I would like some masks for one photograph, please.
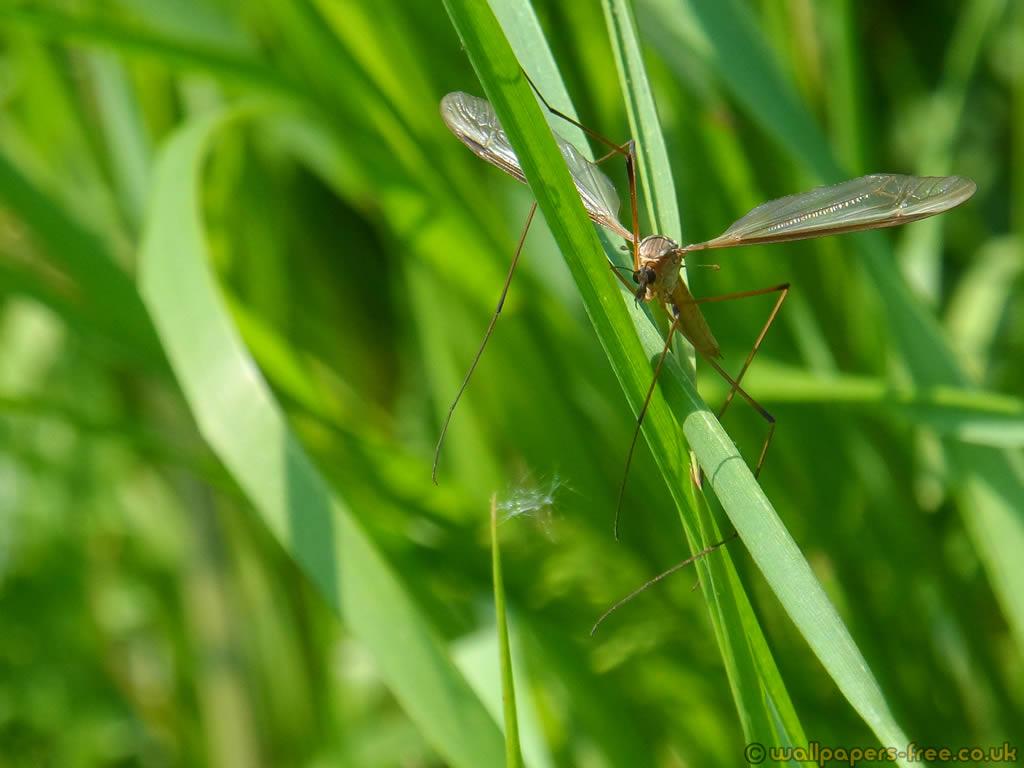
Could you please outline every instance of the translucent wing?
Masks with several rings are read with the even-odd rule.
[[[840,233],[899,225],[944,212],[964,202],[974,194],[977,185],[969,179],[957,176],[941,177],[922,177],[888,174],[874,174],[770,201],[755,208],[728,228],[723,234],[707,242],[686,247],[693,250],[804,239]]]
[[[443,97],[440,104],[441,116],[450,130],[479,157],[491,163],[520,181],[525,183],[525,177],[516,155],[489,102],[462,92],[452,92]],[[555,138],[588,214],[592,220],[630,241],[634,236],[618,222],[619,199],[612,183],[599,169],[566,140],[555,134]]]

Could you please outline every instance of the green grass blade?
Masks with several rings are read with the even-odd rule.
[[[974,371],[982,372],[990,369],[993,356],[993,345],[1019,277],[1024,270],[1024,253],[1014,235],[991,240],[977,252],[975,259],[965,272],[949,299],[945,314],[945,327],[959,358],[965,360],[965,366]]]
[[[916,147],[914,172],[923,175],[947,175],[956,173],[954,166],[954,148],[967,96],[967,88],[984,47],[1003,15],[1005,4],[1003,0],[974,0],[961,4],[959,18],[954,27],[956,34],[947,47],[945,73],[928,102],[929,127],[924,140]],[[940,298],[941,278],[941,243],[943,224],[942,218],[935,218],[901,231],[895,255],[904,277],[917,295],[925,297],[930,307],[935,305]]]
[[[893,385],[877,377],[842,374],[822,375],[759,357],[757,368],[752,369],[745,380],[764,404],[808,404],[849,406],[897,416],[908,423],[927,428],[966,443],[996,447],[1018,448],[1024,446],[1024,401],[1010,396],[979,390],[950,387],[938,387],[922,391]],[[718,379],[709,382],[709,396],[724,397],[728,388]]]
[[[747,740],[782,746],[806,743],[804,731],[749,601],[730,563],[723,562],[723,570],[732,589],[713,592],[708,598],[712,603],[712,613]],[[683,241],[673,175],[642,53],[632,9],[625,0],[605,0],[603,6],[618,70],[632,134],[637,138],[637,149],[643,193],[655,231]],[[693,493],[693,506],[701,510],[703,519],[709,517],[704,500]],[[684,342],[689,358],[687,369],[693,366],[694,351]],[[690,534],[692,549],[698,539]],[[692,483],[686,489],[693,491]]]
[[[92,318],[96,325],[113,340],[154,370],[166,370],[150,321],[128,274],[120,268],[101,237],[81,223],[43,190],[39,188],[6,158],[0,155],[0,200],[30,228],[45,248],[46,253],[60,269],[75,281],[79,294],[72,303],[75,309]]]
[[[631,136],[635,139],[639,166],[639,181],[652,230],[681,242],[682,231],[673,176],[652,91],[648,81],[634,19],[629,4],[621,0],[603,0],[602,4],[624,95]]]
[[[650,376],[650,362],[661,349],[661,337],[642,311],[631,312],[601,257],[601,250],[546,123],[505,38],[488,6],[463,0],[446,0],[445,4],[483,86],[516,151],[530,185],[576,281],[589,316],[630,404],[639,405]],[[896,746],[906,741],[867,665],[796,545],[719,423],[700,401],[678,362],[670,358],[662,388],[682,420],[684,433],[706,471],[708,479],[761,571],[797,626],[844,694],[885,744]],[[672,415],[657,398],[645,421],[645,435],[676,498],[688,482],[685,454],[675,436]],[[635,341],[639,329],[641,348]]]
[[[87,60],[96,82],[97,113],[103,128],[106,153],[108,157],[120,206],[133,229],[139,227],[144,210],[152,153],[148,134],[128,76],[122,63],[109,53],[94,53]]]
[[[655,39],[672,48],[663,52],[665,56],[695,56],[720,75],[730,91],[750,114],[756,115],[763,128],[781,145],[800,148],[801,160],[810,169],[827,179],[840,174],[828,145],[810,116],[802,107],[795,89],[781,78],[778,67],[771,63],[771,53],[756,28],[749,12],[745,12],[734,0],[726,0],[720,3],[715,0],[642,0],[642,10],[648,13],[652,25],[657,25],[661,33]]]
[[[510,768],[520,768],[523,764],[520,744],[512,659],[509,641],[505,594],[502,573],[498,532],[497,497],[492,495],[490,514],[490,529],[492,556],[492,576],[496,615],[496,627],[497,631],[505,732],[506,766]]]
[[[384,679],[423,734],[447,761],[460,766],[499,765],[503,752],[499,730],[452,663],[434,630],[424,619],[405,588],[344,503],[329,488],[293,434],[239,338],[210,273],[200,209],[200,173],[203,156],[214,133],[226,122],[224,112],[192,121],[172,136],[159,154],[140,257],[141,290],[200,431],[242,489],[263,522],[374,657]]]

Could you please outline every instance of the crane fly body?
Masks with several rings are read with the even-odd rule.
[[[784,242],[900,225],[941,213],[962,204],[976,192],[975,182],[961,176],[923,177],[894,174],[873,174],[773,200],[756,207],[713,239],[683,246],[665,235],[655,234],[641,238],[639,230],[635,147],[631,140],[620,146],[551,106],[534,85],[534,90],[550,113],[574,125],[612,150],[594,163],[555,131],[554,137],[589,218],[629,243],[633,258],[632,286],[611,263],[612,271],[638,302],[654,302],[668,308],[672,321],[650,385],[638,415],[620,486],[614,521],[616,539],[626,480],[642,422],[676,330],[681,333],[729,385],[728,393],[717,414],[720,420],[737,393],[769,424],[753,473],[758,476],[775,430],[775,418],[740,386],[742,381],[788,293],[789,283],[714,297],[694,298],[679,274],[688,253],[695,251]],[[452,133],[475,154],[525,184],[523,169],[491,105],[485,100],[461,92],[448,93],[439,104],[442,118]],[[738,374],[733,378],[720,366],[721,350],[699,307],[700,303],[719,302],[772,294],[778,295]],[[435,481],[441,448],[457,403],[465,390],[497,321],[537,205],[534,201],[519,240],[495,310],[481,344],[444,421],[434,456],[433,476]],[[597,165],[616,154],[624,158],[629,185],[632,228],[626,228],[619,222],[619,200],[613,184]],[[737,537],[735,532],[652,579],[609,609],[598,620],[590,634],[618,607],[652,584]],[[699,485],[702,476],[699,469],[692,477]]]
[[[714,297],[694,298],[679,273],[689,252],[760,244],[779,243],[904,224],[947,211],[969,199],[977,189],[974,182],[961,176],[925,177],[895,174],[873,174],[769,201],[751,210],[718,236],[706,241],[681,246],[665,235],[639,236],[635,150],[632,140],[620,146],[552,107],[537,91],[548,112],[571,123],[612,150],[594,163],[555,131],[554,137],[589,218],[629,242],[633,258],[632,284],[611,268],[637,301],[655,302],[669,308],[673,320],[649,390],[638,416],[633,446],[674,332],[679,331],[731,386],[719,414],[720,419],[737,393],[749,403],[770,425],[753,474],[759,473],[774,430],[775,419],[740,386],[742,380],[789,291],[789,284]],[[485,100],[461,92],[448,93],[440,102],[441,117],[451,131],[475,154],[521,182],[527,181],[518,159],[491,105]],[[716,360],[721,357],[720,348],[698,305],[704,303],[724,301],[777,293],[775,304],[737,376],[731,377]],[[628,229],[619,222],[619,199],[611,181],[597,165],[615,154],[624,157],[630,188],[632,227]],[[452,413],[489,337],[505,297],[525,238],[524,228],[496,310],[482,344],[445,421],[435,454],[435,476],[440,449]],[[625,481],[625,472],[619,495],[620,508]],[[626,461],[626,474],[633,451],[632,445]],[[536,207],[534,203],[527,221],[527,229]]]
[[[680,271],[687,251],[670,238],[662,235],[649,235],[640,242],[638,250],[638,267],[632,276],[638,287],[634,292],[634,297],[638,300],[668,304],[674,308],[678,329],[697,351],[706,357],[715,358],[721,357],[720,348],[687,285],[680,277]]]
[[[556,132],[555,138],[588,215],[593,221],[634,244],[634,279],[637,299],[672,304],[681,317],[679,331],[705,356],[720,357],[719,347],[678,272],[687,254],[692,251],[791,241],[842,233],[900,225],[949,210],[968,199],[977,189],[973,181],[962,177],[921,177],[893,174],[875,174],[773,200],[755,208],[714,239],[681,247],[665,235],[651,235],[639,240],[639,233],[626,229],[618,220],[619,200],[613,184],[599,168]],[[526,181],[520,163],[488,101],[462,92],[452,92],[441,99],[440,112],[449,130],[477,155],[522,182]]]

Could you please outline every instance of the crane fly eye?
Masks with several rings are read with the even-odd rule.
[[[633,282],[639,284],[640,280],[640,272],[638,271],[634,271],[632,275],[632,278]]]

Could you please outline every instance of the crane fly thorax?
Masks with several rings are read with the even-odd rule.
[[[677,243],[669,238],[659,235],[652,235],[643,239],[639,246],[639,268],[633,279],[645,290],[641,297],[645,302],[657,299],[661,301],[669,301],[679,279],[679,272],[684,254]]]

